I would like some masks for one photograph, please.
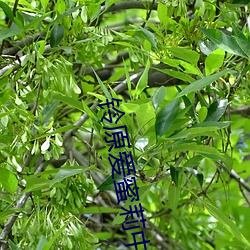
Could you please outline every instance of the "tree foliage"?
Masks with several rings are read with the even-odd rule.
[[[110,165],[108,159],[109,153],[103,128],[108,123],[100,121],[104,111],[96,105],[112,98],[123,99],[120,110],[125,112],[119,123],[127,126],[137,173],[136,177],[141,202],[147,218],[145,236],[150,242],[147,249],[250,249],[250,223],[248,219],[250,215],[249,154],[250,141],[249,72],[249,51],[250,46],[248,1],[184,0],[159,1],[75,0],[41,1],[29,0],[0,1],[0,106],[0,139],[0,249],[35,249],[39,250],[58,249],[126,249],[125,245],[132,241],[131,233],[120,228],[125,219],[122,215],[121,205],[128,207],[132,202],[117,205]]]

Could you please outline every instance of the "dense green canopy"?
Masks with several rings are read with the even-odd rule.
[[[180,250],[206,249],[231,250],[250,249],[250,171],[249,167],[250,153],[250,102],[249,65],[250,49],[250,17],[248,1],[240,0],[219,1],[211,0],[164,0],[160,1],[78,0],[39,1],[33,0],[0,1],[0,168],[0,249],[31,249],[37,250],[60,249],[110,250],[115,249],[136,249],[125,245],[133,243],[133,233],[141,231],[145,237],[147,249]],[[141,215],[137,224],[140,228],[125,230],[130,219],[123,215],[124,210],[140,205],[144,211],[145,229]],[[114,127],[126,127],[130,145],[111,148],[110,138]],[[116,189],[116,183],[126,184],[127,199],[120,201]],[[121,99],[109,112],[106,106],[97,106],[113,99]],[[130,169],[127,183],[118,167],[119,163]],[[122,114],[117,124],[109,122],[108,117],[115,119]],[[139,200],[131,199],[133,191],[138,192]],[[146,249],[142,244],[137,249]]]

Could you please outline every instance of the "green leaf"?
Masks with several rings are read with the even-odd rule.
[[[220,49],[218,49],[209,54],[205,61],[205,72],[207,76],[210,75],[220,69],[221,66],[223,65],[225,53],[224,50]]]
[[[84,207],[81,211],[82,214],[94,214],[111,213],[115,213],[119,212],[120,209],[117,207],[118,208],[109,207],[93,206],[89,207]]]
[[[242,40],[246,40],[248,43],[248,39],[247,41],[246,37],[242,32],[236,25],[237,24],[232,23],[232,35],[235,37],[241,38]]]
[[[205,122],[210,121],[219,121],[220,119],[224,114],[227,108],[228,102],[228,100],[226,99],[221,99],[223,100],[216,101],[209,106],[208,111],[207,118],[206,116]]]
[[[51,32],[50,41],[50,43],[51,47],[55,47],[60,43],[63,38],[64,32],[64,27],[60,24],[59,24],[55,26],[54,27]]]
[[[240,47],[247,56],[250,57],[250,43],[249,41],[239,28],[234,24],[232,24],[232,33]],[[243,72],[242,73],[243,75]]]
[[[73,176],[86,171],[86,169],[82,167],[76,166],[77,167],[69,166],[65,165],[67,166],[65,166],[59,170],[55,177],[54,178],[51,183],[51,186],[55,184],[56,183],[60,182],[65,179],[71,176]]]
[[[49,188],[51,184],[51,180],[46,179],[41,177],[38,178],[37,176],[26,177],[26,187],[24,191],[25,192],[38,191],[43,190]]]
[[[11,9],[7,4],[2,1],[0,1],[0,8],[2,8],[6,16],[12,21],[14,21],[14,17],[13,13]]]
[[[185,169],[193,175],[195,176],[199,183],[202,188],[202,186],[204,181],[204,177],[202,173],[193,168],[186,167]]]
[[[191,82],[195,81],[195,79],[187,74],[182,72],[171,69],[162,69],[156,68],[156,70],[166,74],[173,77],[181,80],[184,81],[191,83]]]
[[[182,170],[179,168],[175,168],[177,167],[170,166],[170,172],[171,178],[175,185],[178,186],[179,174],[179,172]]]
[[[67,104],[72,107],[77,109],[78,110],[82,111],[80,112],[85,112],[85,109],[83,107],[82,102],[79,101],[75,99],[71,98],[67,96],[65,96],[57,92],[54,92],[53,95],[54,98],[66,104]]]
[[[59,102],[55,100],[52,100],[51,103],[47,104],[44,105],[44,108],[42,114],[42,124],[46,124],[50,119],[53,115],[56,109],[58,108]]]
[[[110,100],[112,99],[112,97],[110,93],[103,82],[102,81],[96,73],[94,70],[94,72],[98,82],[100,85],[106,97]]]
[[[52,246],[54,242],[65,229],[68,225],[70,223],[68,222],[66,223],[67,222],[63,222],[65,223],[61,228],[55,232],[53,236],[45,245],[42,250],[47,250],[51,249]]]
[[[146,66],[143,73],[142,74],[138,82],[134,93],[134,97],[137,98],[142,91],[147,87],[148,83],[148,73],[150,66],[150,61],[148,60],[146,64]]]
[[[150,42],[151,46],[154,48],[158,47],[157,46],[155,39],[155,35],[151,32],[150,31],[139,26],[139,31],[136,32],[136,34],[140,34],[140,35],[144,41],[146,40]]]
[[[249,248],[250,248],[250,243],[240,231],[233,221],[228,218],[223,212],[211,204],[200,199],[205,206],[209,213],[214,217],[220,222],[221,222],[226,229],[234,236],[239,240],[246,246]]]
[[[120,106],[120,110],[126,113],[126,115],[133,113],[140,109],[140,104],[138,104],[131,102],[127,102],[129,103],[122,103]]]
[[[18,209],[11,208],[7,207],[6,210],[0,212],[0,222],[2,223],[6,222],[4,221],[7,220],[9,216],[15,213],[21,212],[25,212],[24,211],[23,207],[21,210],[20,208]]]
[[[185,169],[186,167],[190,168],[193,167],[191,168],[198,166],[200,163],[204,158],[202,155],[196,155],[194,156],[185,162],[184,167]]]
[[[188,110],[187,113],[188,113],[190,117],[194,120],[196,120],[196,116],[194,110],[194,108],[191,102],[187,96],[182,96],[183,102],[184,100],[185,108],[189,109]],[[181,90],[179,86],[176,86],[177,89],[180,94]]]
[[[24,30],[19,28],[18,26],[14,25],[12,26],[10,27],[12,28],[2,29],[0,31],[0,41],[2,41],[7,38],[14,36],[16,36],[23,32]]]
[[[238,44],[245,54],[249,57],[250,57],[250,50],[249,52],[250,48],[250,43],[244,36],[244,39],[243,39],[239,37],[235,37],[236,40]]]
[[[203,41],[200,40],[199,43],[198,41],[200,49],[203,54],[208,55],[213,51],[217,49],[218,47],[218,46],[208,39],[207,39]]]
[[[216,148],[205,145],[197,145],[196,143],[192,142],[193,143],[188,143],[186,147],[185,148],[185,150],[196,152],[215,161],[223,161],[230,169],[232,164],[231,162],[230,164],[230,159],[232,159],[225,154],[219,152]],[[171,148],[171,153],[183,151],[184,149],[181,145],[177,144]],[[186,145],[184,144],[183,144],[184,146]]]
[[[169,186],[168,193],[168,203],[170,208],[174,211],[177,209],[178,201],[179,203],[180,193],[180,189],[174,184],[176,183],[171,182]]]
[[[12,194],[14,194],[16,191],[18,187],[18,181],[16,177],[12,172],[7,169],[3,168],[0,168],[0,182],[4,188],[5,189]]]
[[[246,55],[237,42],[236,38],[232,36],[229,36],[225,34],[221,31],[216,29],[208,29],[200,28],[201,32],[202,32],[213,42],[220,48],[232,54],[238,55],[242,57],[246,57]]]
[[[198,112],[198,117],[200,122],[203,122],[205,119],[207,115],[208,109],[207,108],[203,106],[203,108],[202,106]]]
[[[165,134],[174,122],[178,113],[179,108],[179,104],[178,99],[174,99],[174,100],[160,111],[156,117],[155,126],[156,136],[161,136]]]
[[[205,136],[207,132],[214,131],[220,128],[216,127],[192,127],[187,129],[186,129],[170,137],[170,139],[188,139],[193,138],[195,137],[204,135]]]
[[[49,0],[42,0],[40,1],[43,8],[46,9],[49,2]]]
[[[230,121],[216,122],[218,121],[203,121],[205,122],[198,123],[192,126],[195,127],[217,127],[217,129],[220,129],[225,128],[232,124],[232,122]]]
[[[158,17],[161,23],[163,24],[167,24],[168,18],[167,14],[168,12],[166,4],[160,1],[158,4],[157,11]]]
[[[122,176],[118,174],[114,173],[114,178],[113,180],[112,175],[108,176],[103,182],[103,183],[99,185],[97,189],[102,191],[107,190],[114,190],[114,180],[118,181],[123,179],[123,176]]]
[[[59,170],[56,175],[52,181],[53,184],[59,182],[60,182],[66,178],[73,176],[86,171],[86,168],[81,167],[77,166],[68,165],[64,165],[64,167]]]
[[[184,72],[187,73],[197,75],[201,77],[203,77],[203,75],[197,66],[193,66],[193,65],[187,62],[179,60],[179,65],[183,67],[184,68]]]
[[[96,114],[89,108],[86,102],[82,100],[82,106],[86,113],[91,119],[96,120],[97,120]]]
[[[168,48],[168,50],[176,57],[184,60],[191,63],[192,65],[196,66],[198,62],[200,55],[200,54],[195,51],[189,49],[178,47],[177,47]]]
[[[20,248],[16,245],[10,240],[8,241],[10,249],[11,250],[23,250]]]
[[[177,98],[187,94],[193,92],[197,91],[203,88],[217,80],[224,75],[232,71],[228,70],[224,70],[220,72],[219,72],[196,81],[192,83],[182,90],[177,96]]]
[[[131,82],[129,72],[127,67],[125,61],[123,61],[124,69],[127,82],[128,90],[128,91],[131,96]]]
[[[41,235],[37,246],[36,249],[37,250],[43,250],[43,248],[46,244],[48,242],[45,236],[43,235]]]
[[[158,88],[154,95],[153,95],[151,99],[153,106],[155,110],[155,112],[156,112],[158,108],[164,99],[166,92],[166,87],[162,86],[159,88]]]

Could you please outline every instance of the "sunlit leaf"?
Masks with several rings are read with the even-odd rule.
[[[168,202],[169,206],[173,211],[176,210],[180,196],[180,190],[173,182],[171,183],[170,183],[168,191]]]
[[[220,69],[220,68],[223,64],[225,53],[222,49],[218,49],[209,54],[205,61],[205,69],[206,75],[210,75]]]
[[[201,79],[194,82],[189,85],[181,92],[176,96],[179,97],[180,97],[189,93],[197,91],[201,89],[214,82],[224,75],[230,72],[229,70],[224,70],[220,72],[219,72]]]
[[[81,211],[81,213],[88,214],[97,214],[110,213],[114,213],[119,212],[120,209],[117,207],[118,208],[109,207],[93,206],[89,207],[84,207]]]
[[[10,5],[8,5],[2,1],[0,1],[0,9],[1,7],[7,17],[12,21],[14,20],[14,16],[12,11],[10,7],[8,6]]]
[[[44,245],[43,250],[47,250],[51,249],[52,246],[54,242],[59,236],[61,234],[62,234],[66,227],[68,226],[69,222],[68,223],[66,222],[60,229],[56,231],[52,238]]]
[[[100,85],[106,97],[110,100],[112,99],[112,97],[110,93],[105,85],[100,78],[96,73],[94,70],[94,72],[98,82]]]
[[[151,98],[154,109],[157,111],[158,108],[164,99],[166,92],[166,88],[163,86],[161,86],[155,93],[152,98]]]
[[[200,55],[195,51],[188,49],[180,47],[172,47],[168,49],[171,53],[172,52],[175,57],[179,58],[191,63],[192,65],[196,66],[198,62]]]
[[[136,99],[142,91],[147,87],[148,83],[148,73],[150,65],[150,61],[148,60],[145,68],[144,71],[141,76],[137,84],[134,95],[135,97]]]
[[[48,241],[47,240],[45,236],[43,235],[41,235],[37,246],[36,249],[37,250],[43,250],[43,248]]]
[[[7,169],[3,168],[0,168],[0,182],[5,189],[12,194],[14,194],[16,191],[18,187],[18,181],[16,177],[12,172]]]
[[[68,167],[64,166],[64,167],[60,169],[54,178],[51,183],[51,185],[53,185],[58,182],[60,182],[66,178],[68,178],[68,177],[76,175],[85,171],[85,170],[87,170],[82,167],[76,167],[70,166]]]

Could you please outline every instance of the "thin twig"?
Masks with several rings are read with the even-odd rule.
[[[239,185],[240,190],[245,200],[248,205],[249,207],[250,205],[250,200],[248,198],[241,185]]]
[[[23,62],[26,58],[29,55],[23,55],[25,56],[21,56],[18,60],[16,60],[11,64],[8,65],[1,69],[0,70],[0,77],[4,75],[7,71],[14,69],[14,70],[19,68],[21,66],[20,63],[21,62]],[[45,53],[49,52],[51,48],[50,45],[46,45],[45,47],[45,51],[44,51]]]
[[[146,19],[141,26],[143,29],[145,27],[146,23],[146,21],[148,21],[150,17],[152,10],[153,6],[154,8],[155,0],[153,0],[150,7],[149,11],[147,13]]]

